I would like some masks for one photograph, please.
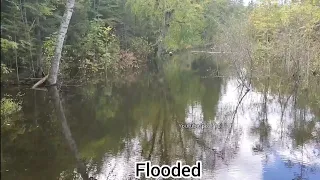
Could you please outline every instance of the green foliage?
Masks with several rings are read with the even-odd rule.
[[[7,76],[13,71],[12,69],[7,67],[5,64],[1,63],[1,82],[5,82],[3,81],[7,80]]]
[[[263,3],[254,9],[250,18],[252,24],[255,29],[257,38],[260,38],[260,40],[265,40],[266,36],[276,36],[280,33],[291,33],[287,31],[284,31],[288,28],[291,28],[291,32],[300,32],[305,37],[314,31],[320,20],[320,8],[309,3],[297,4],[299,3],[290,4],[281,6],[275,3],[273,4]]]
[[[84,68],[90,67],[93,72],[97,72],[100,68],[106,70],[106,68],[112,64],[118,59],[119,55],[119,43],[115,35],[111,32],[113,28],[109,27],[105,27],[104,24],[98,21],[91,22],[89,31],[85,38],[82,39],[83,47],[82,51],[84,58],[85,56],[84,63]]]
[[[1,63],[1,75],[3,75],[8,74],[12,72],[12,69],[8,68],[6,65]]]
[[[1,38],[1,51],[4,53],[8,52],[9,50],[13,50],[18,48],[18,43],[16,43],[16,42]]]
[[[319,114],[318,109],[320,104],[318,92],[320,87],[318,72],[320,72],[320,33],[319,29],[320,17],[320,7],[309,1],[303,2],[280,5],[271,1],[267,1],[260,4],[252,10],[250,17],[250,35],[255,39],[255,47],[253,53],[254,60],[253,65],[255,70],[254,74],[257,74],[253,81],[256,87],[261,90],[264,89],[266,83],[270,83],[270,91],[273,93],[278,93],[290,95],[294,92],[299,90],[299,93],[294,95],[298,104],[303,107],[308,104],[315,114]]]
[[[271,63],[281,64],[288,67],[287,69],[293,71],[298,71],[306,76],[311,75],[306,71],[319,68],[319,47],[320,49],[319,37],[320,33],[318,29],[320,21],[320,8],[309,3],[296,3],[285,5],[280,5],[267,3],[263,3],[254,9],[250,17],[250,21],[253,28],[251,32],[254,37],[259,43],[255,57],[260,60],[259,62],[265,61],[267,58],[272,59]],[[303,53],[297,54],[298,51]],[[272,14],[268,13],[272,10]],[[300,62],[302,58],[304,62]]]
[[[45,37],[50,36],[56,29],[60,23],[58,18],[59,14],[65,9],[61,8],[57,8],[65,3],[64,1],[58,1],[56,2],[44,0],[27,0],[23,1],[13,0],[4,0],[1,5],[1,46],[5,46],[8,44],[6,40],[12,41],[15,43],[11,43],[11,48],[15,48],[15,51],[7,51],[7,48],[3,49],[6,53],[2,54],[2,63],[3,63],[9,66],[15,65],[17,69],[25,69],[19,73],[25,72],[24,76],[31,76],[38,66],[41,66],[42,45]]]
[[[21,110],[21,106],[19,102],[18,103],[13,100],[13,99],[6,97],[5,97],[1,99],[1,116],[3,117],[7,117]]]
[[[177,19],[172,20],[172,22],[170,25],[169,32],[168,36],[164,40],[169,50],[170,49],[176,50],[179,49],[184,48],[188,46],[197,45],[201,44],[202,40],[201,33],[203,32],[204,26],[203,8],[202,6],[198,4],[192,5],[190,3],[190,7],[185,7],[184,11],[175,11],[175,15],[173,16]]]
[[[15,115],[21,111],[21,102],[18,102],[11,98],[11,97],[7,95],[1,99],[1,134],[5,133],[10,132],[11,139],[15,139],[16,138],[18,134],[20,134],[24,133],[25,129],[21,123],[22,122],[17,122],[17,118]]]
[[[43,43],[43,47],[44,51],[43,53],[44,57],[43,66],[44,71],[47,72],[49,71],[50,63],[52,59],[54,56],[56,40],[57,36],[54,34],[53,34],[50,36],[45,38],[45,41]]]
[[[162,37],[157,38],[160,42],[160,40],[164,41],[167,48],[175,50],[183,48],[188,45],[193,45],[198,44],[201,40],[201,33],[203,29],[204,25],[204,3],[200,3],[189,1],[168,0],[164,1],[158,1],[128,0],[127,5],[138,18],[148,24],[150,29],[154,32],[154,36],[159,37],[161,32],[165,31],[163,26],[169,26],[168,34],[162,40]],[[169,22],[165,22],[165,18],[166,14],[171,11],[172,13]],[[168,23],[167,25],[164,23]]]

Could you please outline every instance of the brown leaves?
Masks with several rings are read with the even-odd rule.
[[[147,61],[140,58],[132,52],[131,52],[127,50],[121,50],[119,54],[119,59],[114,65],[112,68],[112,72],[115,76],[117,83],[122,84],[122,83],[129,84],[136,81],[138,76],[146,67],[146,63]]]
[[[133,70],[137,71],[137,69],[139,69],[145,65],[145,63],[144,61],[137,58],[134,53],[127,51],[122,51],[124,50],[120,51],[120,60],[118,62],[118,69],[126,71]]]

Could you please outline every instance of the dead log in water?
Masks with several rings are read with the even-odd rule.
[[[39,86],[44,85],[47,80],[49,75],[47,75],[41,79],[35,84],[32,86],[32,89],[39,90]]]
[[[191,51],[191,53],[201,53],[214,54],[228,54],[237,53],[235,52],[224,52],[222,51],[218,52],[204,51]]]

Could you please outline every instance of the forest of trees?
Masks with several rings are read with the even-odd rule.
[[[208,43],[212,43],[213,36],[219,32],[219,25],[224,24],[230,17],[238,15],[245,10],[241,1],[220,0],[216,1],[205,0],[201,1],[192,0],[188,1],[170,0],[163,1],[125,0],[78,0],[75,4],[63,47],[60,70],[61,78],[67,78],[82,77],[92,72],[104,72],[108,69],[111,74],[119,73],[132,68],[136,70],[155,55],[160,56],[169,51],[174,51]],[[49,70],[51,60],[54,56],[59,28],[65,8],[66,1],[42,0],[2,0],[1,5],[1,71],[4,76],[2,80],[7,79],[5,74],[12,72],[10,77],[17,82],[24,78],[33,77],[41,77],[42,73],[47,74]]]
[[[106,74],[122,74],[130,70],[134,72],[139,71],[143,65],[153,61],[154,57],[161,57],[169,51],[175,51],[198,46],[209,45],[221,46],[224,51],[228,50],[227,46],[237,46],[230,49],[242,51],[246,48],[259,57],[255,59],[267,58],[263,55],[267,49],[279,50],[282,52],[273,52],[274,56],[269,54],[268,56],[286,57],[287,62],[289,57],[296,58],[291,52],[301,47],[306,48],[306,54],[298,56],[308,57],[308,67],[319,68],[319,62],[313,61],[320,58],[317,52],[319,45],[319,0],[311,0],[279,1],[267,0],[251,1],[248,6],[244,6],[242,0],[190,0],[186,1],[172,0],[159,1],[155,0],[150,1],[140,0],[80,0],[75,2],[72,17],[67,32],[61,57],[60,78],[68,79],[73,78],[79,79],[91,73],[102,72]],[[9,80],[19,83],[23,78],[38,77],[48,74],[51,61],[54,56],[59,28],[66,6],[66,1],[42,0],[2,0],[1,5],[1,68],[2,82]],[[254,47],[245,47],[249,44],[254,43]],[[303,41],[298,40],[303,37]],[[286,49],[290,49],[289,53]]]

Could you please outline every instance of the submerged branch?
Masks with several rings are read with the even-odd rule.
[[[200,53],[215,54],[233,54],[238,52],[226,52],[222,51],[218,52],[206,51],[191,51],[191,53]]]

